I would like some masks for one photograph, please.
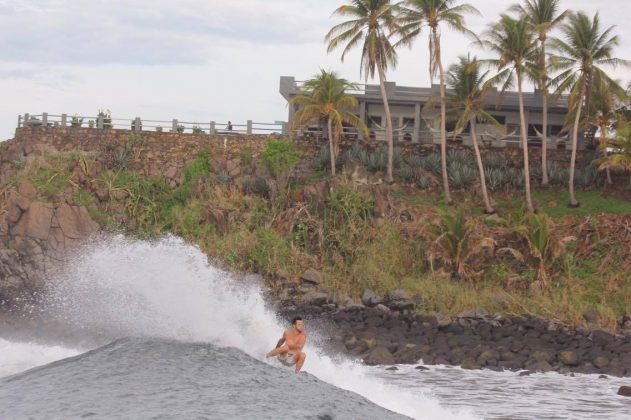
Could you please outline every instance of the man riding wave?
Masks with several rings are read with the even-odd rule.
[[[282,337],[278,342],[275,348],[266,355],[267,358],[277,356],[282,363],[288,366],[295,365],[295,372],[298,373],[301,369],[305,361],[306,355],[302,350],[305,344],[306,338],[306,334],[304,330],[303,322],[301,317],[295,317],[292,321],[293,328],[284,332]]]

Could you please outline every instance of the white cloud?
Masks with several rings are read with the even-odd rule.
[[[286,105],[277,90],[280,75],[293,75],[300,79],[308,78],[322,68],[335,70],[348,79],[359,81],[359,51],[349,55],[344,64],[339,61],[340,51],[326,55],[323,36],[337,20],[330,13],[341,4],[341,0],[110,0],[0,0],[0,91],[5,99],[0,104],[0,139],[12,136],[17,114],[40,112],[94,114],[98,108],[111,108],[117,117],[164,119],[177,118],[198,121],[244,121],[248,119],[271,122],[287,118]],[[583,0],[565,0],[565,6],[594,14],[602,3],[601,17],[604,25],[615,25],[622,42],[616,54],[622,58],[631,58],[631,29],[626,26],[622,11],[629,0],[612,0],[606,3]],[[424,35],[411,50],[401,50],[398,69],[387,76],[401,85],[429,85],[427,39]],[[471,0],[485,17],[471,17],[468,22],[474,31],[481,32],[489,21],[496,18],[508,2],[496,0]],[[461,36],[446,31],[443,36],[444,64],[455,61],[458,55],[471,51],[482,57],[487,55],[470,47],[470,42]],[[616,76],[629,80],[628,71],[618,71]]]

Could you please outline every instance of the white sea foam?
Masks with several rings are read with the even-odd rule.
[[[263,355],[273,347],[285,326],[265,306],[259,285],[238,280],[209,264],[205,255],[196,248],[177,238],[169,237],[153,242],[126,239],[119,236],[97,242],[82,251],[50,283],[51,287],[45,307],[53,315],[65,318],[72,327],[115,337],[134,336],[147,336],[209,342],[216,345],[236,347],[256,358],[263,360]],[[415,418],[432,419],[474,418],[465,412],[456,413],[440,406],[436,400],[420,391],[410,391],[393,388],[381,379],[370,376],[366,367],[352,362],[336,362],[321,354],[317,344],[311,343],[305,348],[308,355],[304,370],[335,386],[353,391],[386,408]]]
[[[0,338],[0,377],[6,376],[21,372],[34,367],[42,365],[61,359],[73,356],[79,354],[80,350],[58,346],[50,346],[31,343],[10,341]]]

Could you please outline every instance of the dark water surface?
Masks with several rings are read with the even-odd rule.
[[[306,373],[294,374],[291,370],[277,368],[254,359],[235,348],[220,348],[204,343],[189,343],[161,340],[123,339],[101,348],[0,380],[0,419],[126,418],[131,419],[164,419],[168,418],[199,419],[400,419],[407,418],[391,412],[370,402],[357,394],[334,387]]]

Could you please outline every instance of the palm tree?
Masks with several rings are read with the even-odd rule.
[[[529,24],[523,19],[516,19],[506,14],[502,14],[498,22],[490,25],[489,29],[484,33],[484,38],[481,42],[482,45],[499,56],[499,59],[485,60],[494,66],[501,72],[498,76],[505,80],[502,89],[502,94],[513,85],[515,77],[517,82],[520,115],[521,137],[523,151],[526,200],[527,207],[530,212],[534,212],[530,188],[530,176],[528,154],[527,129],[525,119],[524,104],[522,86],[524,78],[530,76],[535,73],[530,64],[534,62],[539,53],[537,46],[537,39]]]
[[[305,82],[303,86],[303,92],[292,99],[289,106],[296,105],[300,107],[294,117],[293,126],[297,127],[310,122],[319,122],[323,119],[327,121],[329,145],[331,161],[331,170],[333,177],[336,173],[336,160],[339,138],[343,130],[343,124],[346,123],[358,128],[367,133],[367,128],[361,119],[352,112],[358,107],[358,99],[345,93],[348,89],[357,89],[357,86],[344,79],[338,77],[336,73],[321,70],[320,74]]]
[[[480,63],[476,57],[460,56],[459,62],[450,66],[446,75],[447,86],[449,90],[446,95],[446,101],[450,107],[450,113],[454,114],[457,119],[455,132],[460,132],[469,125],[479,172],[483,198],[486,213],[492,215],[495,211],[490,203],[487,190],[483,163],[477,141],[476,125],[477,121],[499,124],[493,117],[484,110],[484,102],[487,95],[493,88],[497,82],[497,77],[488,78],[490,71],[482,72]]]
[[[446,150],[447,146],[446,123],[445,82],[444,70],[441,58],[441,23],[458,32],[475,36],[465,25],[464,13],[481,14],[473,5],[467,3],[463,4],[456,4],[457,0],[406,0],[400,18],[401,26],[399,30],[401,38],[397,44],[409,44],[421,34],[424,26],[429,27],[430,76],[433,81],[438,73],[440,87],[441,125],[440,129],[441,141],[441,159],[443,186],[446,203],[452,204],[448,180]]]
[[[602,170],[607,170],[612,168],[625,170],[631,172],[631,123],[627,122],[621,122],[617,128],[617,137],[613,139],[607,139],[603,145],[603,146],[612,150],[612,153],[602,159],[599,169]]]
[[[571,13],[568,9],[558,14],[559,6],[559,0],[524,0],[522,4],[513,6],[512,9],[516,11],[529,22],[533,31],[538,35],[539,47],[539,52],[536,65],[538,69],[537,77],[535,81],[541,92],[543,100],[542,160],[542,185],[548,185],[549,181],[547,166],[548,99],[549,93],[549,86],[548,67],[546,57],[546,43],[549,32],[557,26]]]
[[[628,99],[628,93],[617,84],[614,86],[607,86],[604,91],[592,91],[592,98],[589,100],[593,107],[593,111],[588,110],[587,120],[591,119],[600,132],[600,136],[598,140],[599,147],[603,154],[605,161],[608,156],[608,148],[610,129],[615,126],[619,118],[618,108]],[[605,167],[607,185],[613,185],[611,174],[611,167]]]
[[[343,62],[346,54],[358,45],[362,44],[362,51],[360,73],[367,79],[375,77],[375,69],[378,74],[386,117],[386,137],[388,148],[388,159],[386,181],[393,182],[393,130],[390,109],[385,88],[386,74],[389,67],[396,67],[397,61],[397,54],[388,36],[397,29],[396,16],[398,9],[398,4],[394,4],[389,0],[351,0],[349,4],[341,6],[333,12],[337,15],[350,17],[352,19],[336,25],[326,34],[325,40],[328,44],[327,53],[333,51],[341,44],[345,44],[341,58]]]
[[[557,95],[567,90],[570,92],[568,107],[575,110],[575,117],[572,134],[572,151],[570,169],[569,190],[571,207],[576,207],[580,205],[575,196],[574,183],[577,142],[582,109],[585,104],[589,108],[588,100],[593,90],[603,92],[613,86],[619,86],[617,82],[609,77],[602,66],[608,66],[614,68],[620,65],[629,66],[629,62],[613,57],[613,49],[619,43],[617,35],[612,37],[613,25],[602,32],[598,13],[591,19],[584,13],[580,12],[569,17],[569,21],[562,25],[561,29],[564,39],[557,38],[551,39],[551,45],[556,52],[551,58],[554,67],[563,71],[553,82],[558,84]]]

